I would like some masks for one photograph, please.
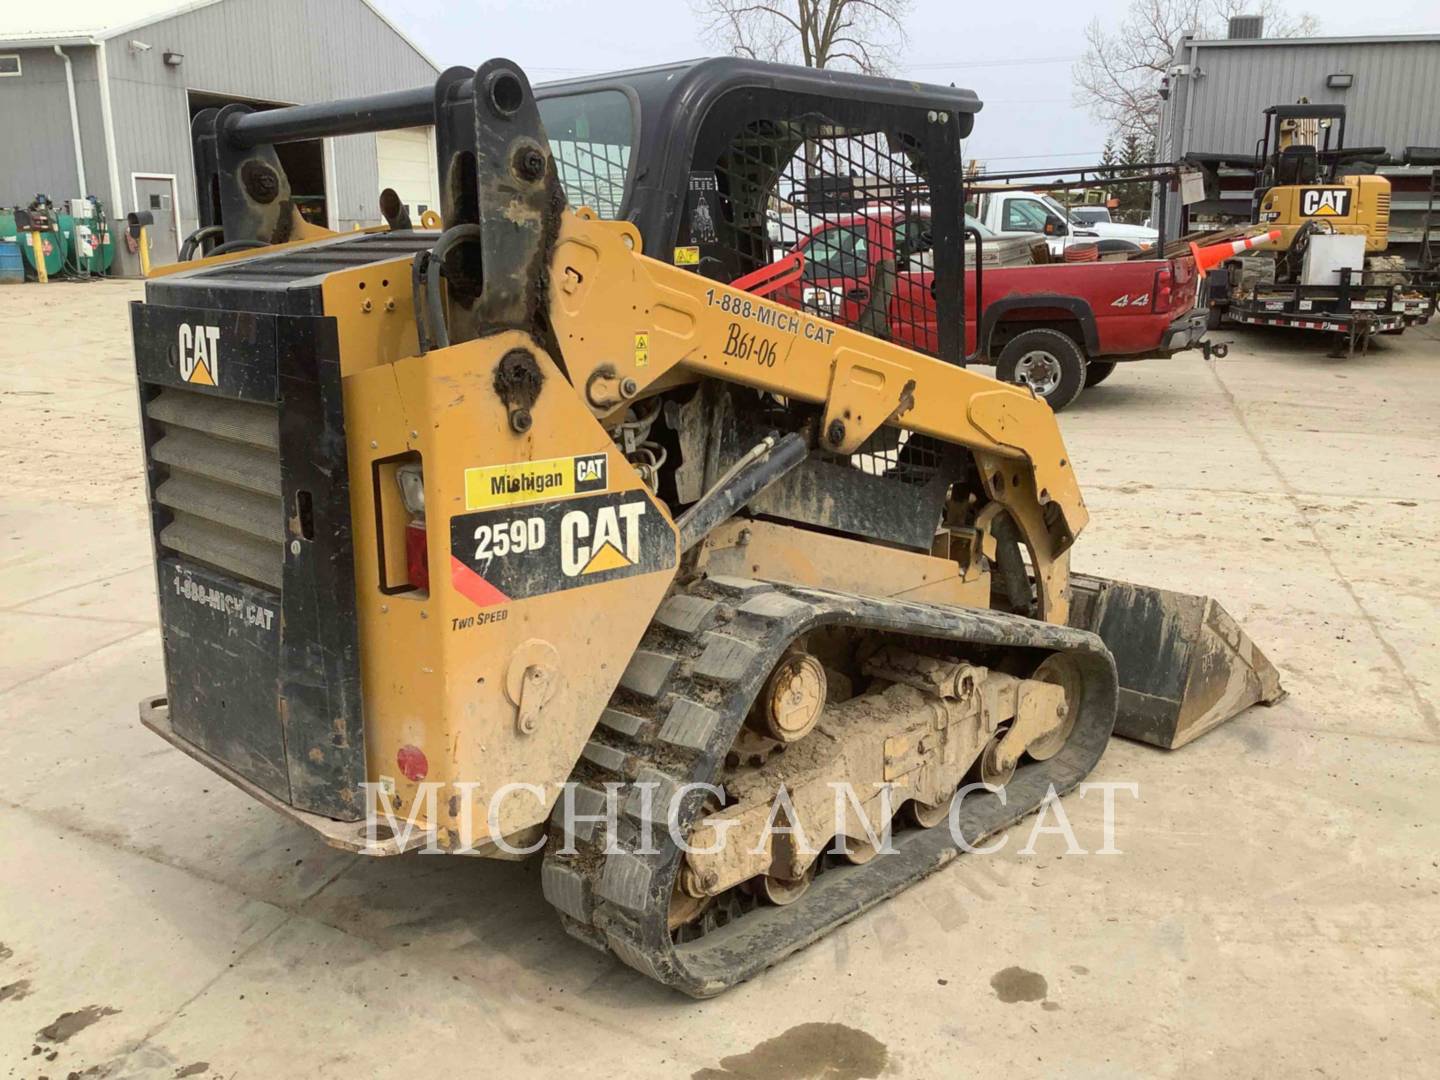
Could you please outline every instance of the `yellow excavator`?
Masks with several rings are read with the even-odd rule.
[[[132,312],[167,675],[165,693],[141,704],[142,722],[268,806],[347,851],[392,856],[419,846],[456,854],[543,858],[543,893],[575,937],[692,996],[710,996],[776,962],[1081,782],[1115,730],[1171,747],[1280,692],[1276,672],[1215,601],[1072,574],[1071,553],[1088,520],[1076,469],[1049,408],[1027,391],[968,370],[957,353],[965,267],[959,146],[981,104],[971,92],[736,60],[709,60],[533,89],[518,66],[498,58],[411,93],[253,113],[241,105],[199,115],[194,130],[204,233],[188,246],[195,259],[154,273]],[[810,232],[837,218],[851,223],[812,263],[860,255],[854,208],[924,200],[931,291],[945,319],[926,355],[846,326],[821,268],[806,271],[776,232],[776,207],[798,208]],[[393,192],[381,201],[389,227],[333,236],[301,225],[273,147],[280,142],[426,124],[436,128],[442,229],[417,229]],[[764,296],[771,274],[799,274],[804,286],[783,304]]]
[[[1281,251],[1290,249],[1299,233],[1310,225],[1338,235],[1359,235],[1365,237],[1364,250],[1368,255],[1385,251],[1388,245],[1391,183],[1379,175],[1341,175],[1342,165],[1385,156],[1384,147],[1345,148],[1346,106],[1313,103],[1303,100],[1295,104],[1271,106],[1264,111],[1266,129],[1260,147],[1261,174],[1256,191],[1256,221],[1281,232],[1277,245]]]
[[[1402,256],[1388,256],[1392,185],[1383,175],[1345,173],[1345,167],[1386,159],[1385,147],[1345,147],[1346,106],[1298,102],[1265,108],[1265,132],[1257,144],[1258,177],[1252,204],[1253,221],[1269,234],[1248,245],[1254,252],[1226,262],[1207,276],[1208,295],[1217,315],[1239,324],[1317,331],[1333,336],[1345,356],[1366,350],[1374,333],[1401,333],[1410,324],[1427,322],[1436,308],[1436,286],[1421,282]]]

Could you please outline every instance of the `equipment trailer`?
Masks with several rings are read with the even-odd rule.
[[[1301,103],[1271,106],[1265,110],[1265,132],[1259,144],[1260,171],[1253,201],[1252,221],[1280,234],[1271,250],[1228,261],[1209,274],[1208,290],[1216,320],[1337,334],[1337,354],[1349,356],[1367,351],[1373,334],[1402,332],[1408,324],[1427,322],[1436,307],[1436,288],[1404,268],[1404,261],[1385,256],[1389,240],[1391,183],[1377,174],[1342,175],[1342,166],[1384,154],[1383,148],[1345,148],[1346,107],[1341,105]]]
[[[1339,285],[1266,284],[1254,283],[1247,287],[1231,285],[1231,276],[1242,272],[1238,266],[1215,269],[1206,277],[1217,322],[1222,319],[1242,325],[1277,327],[1337,334],[1336,355],[1365,354],[1374,334],[1402,332],[1408,325],[1427,322],[1435,307],[1434,289],[1429,295],[1412,295],[1409,286],[1367,283],[1368,271],[1356,276],[1349,268],[1339,271]]]

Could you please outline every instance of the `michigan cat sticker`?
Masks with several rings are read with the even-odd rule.
[[[506,508],[463,514],[451,519],[451,579],[456,590],[482,608],[621,578],[671,569],[675,564],[676,532],[645,490],[638,490],[576,498],[529,507]]]
[[[465,503],[467,511],[553,500],[581,493],[601,492],[608,489],[608,455],[604,452],[576,456],[465,469],[464,477]]]

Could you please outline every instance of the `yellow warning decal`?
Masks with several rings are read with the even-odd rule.
[[[606,491],[608,487],[608,455],[601,452],[544,460],[467,468],[464,473],[465,503],[467,510],[479,510],[566,498],[571,495]]]
[[[637,368],[649,366],[649,333],[643,332],[636,332],[634,336],[634,363]]]
[[[674,264],[678,266],[691,266],[698,265],[700,260],[700,250],[697,244],[693,246],[677,246],[674,250]]]

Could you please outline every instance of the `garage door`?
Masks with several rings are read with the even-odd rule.
[[[377,133],[375,137],[380,191],[392,187],[417,219],[423,209],[439,209],[438,182],[431,128],[419,128]]]

